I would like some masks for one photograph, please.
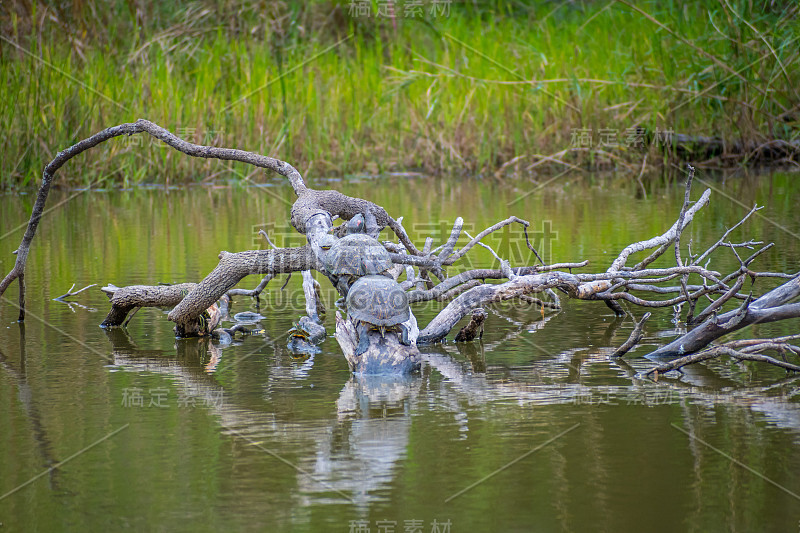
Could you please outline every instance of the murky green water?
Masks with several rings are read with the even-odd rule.
[[[451,343],[427,348],[422,374],[406,379],[352,379],[335,339],[327,338],[319,355],[297,360],[284,350],[285,332],[303,311],[300,277],[273,280],[263,301],[265,334],[223,349],[199,340],[175,341],[165,314],[152,308],[139,312],[126,332],[99,329],[109,303],[96,287],[78,296],[74,307],[50,300],[72,286],[197,281],[215,266],[217,253],[263,246],[254,233],[263,226],[279,245],[302,242],[285,224],[292,191],[278,180],[264,188],[143,189],[119,192],[54,191],[34,245],[27,272],[29,315],[24,328],[16,324],[16,287],[10,290],[0,312],[0,531],[239,531],[579,531],[799,531],[800,520],[800,388],[777,369],[721,361],[689,369],[681,380],[640,381],[632,375],[651,364],[640,356],[679,333],[669,310],[657,311],[647,327],[644,345],[620,363],[608,360],[609,350],[625,341],[633,325],[616,319],[602,303],[565,301],[564,311],[543,318],[538,309],[506,305],[492,308],[484,341],[461,347]],[[514,213],[532,222],[532,236],[551,262],[588,259],[601,271],[625,244],[662,233],[674,220],[683,196],[682,185],[656,180],[647,184],[647,198],[631,178],[596,177],[559,181],[538,189],[534,184],[397,178],[313,184],[373,199],[398,216],[417,237],[433,234],[437,243],[457,215],[465,217],[470,234]],[[695,250],[714,240],[756,201],[767,206],[738,236],[777,243],[758,264],[760,270],[800,270],[800,186],[795,174],[697,182],[694,197],[708,184],[717,190],[688,233]],[[32,205],[33,195],[0,195],[0,267],[7,273]],[[487,241],[516,264],[533,262],[516,228]],[[798,332],[798,320],[756,327],[743,333],[762,336]],[[471,266],[491,266],[492,256],[482,248],[471,255]],[[422,325],[435,315],[436,305],[414,309]],[[728,251],[710,266],[721,269],[738,264]],[[239,298],[233,311],[250,310],[251,300]],[[336,298],[324,279],[328,308]],[[242,285],[253,288],[259,279],[249,277]]]

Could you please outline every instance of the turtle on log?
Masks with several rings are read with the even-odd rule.
[[[346,231],[347,235],[335,241],[325,252],[323,263],[332,281],[342,296],[346,297],[350,288],[356,280],[364,276],[373,275],[390,276],[388,272],[393,266],[389,253],[378,240],[366,233],[366,226],[364,217],[359,214],[346,223]]]
[[[378,331],[383,338],[388,330],[400,334],[403,344],[408,346],[408,328],[402,324],[410,318],[409,300],[406,293],[397,282],[390,278],[379,276],[364,276],[355,282],[348,293],[346,303],[348,315],[355,325],[359,338],[359,342],[355,355],[361,355],[368,347],[367,332],[372,331]]]

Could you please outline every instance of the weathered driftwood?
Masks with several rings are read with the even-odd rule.
[[[96,283],[85,286],[81,289],[73,292],[75,285],[74,283],[66,293],[55,298],[52,299],[55,301],[61,301],[65,303],[66,299],[77,295],[97,285]]]
[[[304,296],[306,301],[306,315],[318,322],[321,323],[321,317],[327,313],[321,297],[321,288],[319,283],[314,279],[309,270],[302,271]]]
[[[406,374],[419,368],[421,356],[419,351],[413,343],[409,346],[402,345],[398,336],[389,334],[384,337],[376,332],[370,332],[370,342],[367,351],[359,356],[354,355],[360,339],[353,323],[346,319],[345,320],[337,310],[335,336],[340,346],[352,372],[363,374]]]
[[[274,274],[324,268],[318,264],[317,257],[309,246],[304,247],[248,251],[235,253],[221,252],[220,261],[216,268],[187,295],[169,314],[169,319],[176,323],[179,336],[182,331],[191,329],[190,323],[194,321],[211,305],[246,276],[253,274]]]
[[[485,310],[481,308],[477,308],[472,310],[470,322],[459,331],[454,338],[455,342],[468,342],[473,340],[476,338],[482,338],[484,331],[484,323],[488,315]]]
[[[172,307],[178,304],[186,295],[190,291],[196,287],[197,283],[185,283],[176,285],[160,286],[133,285],[120,288],[111,285],[102,288],[109,298],[112,306],[108,314],[101,324],[101,327],[114,327],[122,325],[129,313],[135,309],[143,307]]]
[[[444,338],[456,324],[475,308],[519,297],[521,295],[543,292],[547,289],[558,288],[567,292],[573,292],[579,282],[575,275],[559,272],[517,276],[513,279],[501,284],[486,284],[475,287],[460,295],[451,302],[420,332],[420,336],[417,342],[423,344],[436,342]]]
[[[750,325],[800,317],[800,303],[787,303],[800,296],[800,275],[764,295],[747,305],[715,317],[711,316],[700,325],[679,338],[649,354],[650,358],[679,357],[694,353],[702,349],[717,338]]]
[[[690,355],[677,358],[661,364],[649,370],[646,374],[656,376],[675,370],[680,371],[684,366],[717,358],[723,355],[727,355],[737,360],[747,360],[767,363],[791,371],[800,372],[800,366],[787,362],[784,357],[782,361],[760,353],[767,350],[779,351],[783,354],[789,352],[800,356],[800,347],[793,345],[788,341],[800,339],[800,335],[791,335],[789,336],[766,339],[753,339],[739,340],[711,347]]]
[[[612,357],[620,357],[625,354],[635,346],[640,341],[643,336],[643,326],[650,317],[651,313],[647,311],[639,321],[634,320],[635,327],[626,341],[609,356]]]
[[[77,155],[105,141],[115,137],[140,133],[147,133],[189,156],[240,161],[271,170],[286,177],[298,194],[307,189],[298,171],[290,165],[277,159],[240,150],[196,145],[183,140],[157,125],[142,118],[133,123],[126,123],[106,129],[60,152],[44,169],[42,181],[27,228],[20,245],[16,251],[17,257],[13,268],[0,283],[1,296],[15,279],[19,282],[19,293],[20,321],[25,319],[25,292],[24,275],[28,254],[45,206],[54,175],[65,163]]]
[[[695,214],[708,200],[708,191],[691,207],[687,197],[678,220],[664,235],[627,246],[604,274],[567,274],[554,269],[569,269],[584,267],[587,262],[512,268],[490,249],[501,262],[502,269],[475,269],[452,276],[430,288],[418,288],[409,292],[410,301],[417,302],[434,299],[442,301],[455,298],[420,334],[419,343],[437,342],[445,337],[460,320],[472,312],[475,307],[509,299],[517,299],[554,309],[560,308],[550,288],[557,288],[574,298],[610,300],[624,299],[634,304],[647,307],[664,307],[687,302],[697,302],[699,298],[713,294],[722,295],[695,318],[696,322],[710,319],[726,300],[733,298],[748,298],[739,292],[747,275],[753,278],[774,274],[753,272],[747,266],[771,245],[764,246],[743,262],[740,269],[724,276],[697,264],[717,248],[724,247],[731,249],[761,245],[756,240],[739,243],[723,242],[728,235],[754,212],[755,208],[704,253],[684,263],[678,250],[680,235]],[[415,275],[411,265],[417,265],[421,271],[447,263],[467,247],[484,244],[471,237],[467,246],[454,253],[455,244],[462,232],[463,220],[457,219],[448,240],[436,250],[431,251],[432,244],[430,239],[423,248],[424,256],[411,256],[401,244],[384,243],[393,252],[392,260],[405,266],[407,289],[419,285],[420,278]],[[223,280],[234,285],[238,279],[229,278],[228,272],[237,271],[237,275],[260,272],[262,267],[238,264],[243,259],[252,263],[252,252],[226,255],[230,263],[215,277],[213,272],[207,279],[215,294],[224,289]],[[778,312],[760,313],[754,306],[749,316],[738,316],[734,324],[741,327],[770,315],[775,319],[792,315],[793,307],[784,307]],[[650,269],[644,268],[674,245],[677,267]],[[637,325],[627,342],[614,355],[620,356],[637,344],[642,335],[643,319]],[[329,217],[311,215],[312,228],[304,227],[306,231],[323,233],[329,230]],[[644,291],[656,294],[679,293],[676,297],[663,300],[649,300],[629,294],[629,290]],[[655,252],[632,268],[624,266],[631,254],[655,248]],[[685,283],[689,275],[698,275],[714,283],[701,285]],[[304,249],[305,262],[313,263],[316,258],[312,244]],[[512,217],[487,229],[483,234],[519,220]],[[339,326],[336,337],[347,344],[347,327]],[[307,263],[291,259],[286,270],[299,269]],[[528,294],[547,292],[553,302],[545,302]],[[680,286],[662,287],[657,284],[680,278]],[[214,295],[210,293],[206,300],[199,300],[195,307],[201,311]],[[506,279],[510,281],[496,285],[486,284],[487,279]],[[307,293],[307,313],[313,317],[312,300]],[[733,331],[731,324],[724,321],[725,331]],[[405,347],[397,345],[397,354],[404,354]],[[731,279],[737,279],[732,286],[726,284]],[[351,360],[351,366],[355,368],[359,364]],[[708,344],[701,339],[701,347]],[[197,297],[202,291],[193,291]],[[771,301],[765,295],[763,302]],[[271,267],[270,272],[281,270]],[[403,272],[402,266],[395,274]],[[790,300],[792,295],[783,293]]]
[[[316,213],[322,211],[348,219],[357,213],[363,213],[366,208],[370,208],[382,226],[388,225],[394,230],[399,232],[398,236],[412,253],[418,253],[400,226],[380,207],[365,200],[349,197],[334,191],[316,191],[307,187],[298,171],[290,164],[274,158],[241,150],[198,145],[186,141],[150,121],[140,119],[133,123],[126,123],[106,129],[60,152],[44,169],[42,181],[27,228],[20,245],[15,252],[17,256],[14,266],[0,283],[0,296],[2,296],[13,281],[17,280],[19,284],[19,321],[25,320],[25,291],[24,274],[29,251],[45,206],[54,175],[65,163],[77,155],[105,141],[119,136],[146,133],[162,141],[182,153],[195,157],[237,161],[271,170],[287,178],[298,196],[298,200],[292,210],[292,224],[302,233],[307,233],[309,219]],[[190,317],[176,316],[184,326]],[[208,285],[197,288],[207,291]],[[199,318],[199,312],[193,319]]]

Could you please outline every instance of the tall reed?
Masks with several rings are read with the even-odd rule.
[[[377,13],[380,2],[369,3],[371,16],[357,15],[349,2],[275,2],[203,1],[182,7],[146,0],[106,3],[78,0],[52,5],[11,2],[3,5],[0,128],[4,148],[0,184],[4,187],[30,186],[55,152],[107,126],[146,117],[195,142],[242,148],[284,158],[312,177],[414,170],[429,173],[481,174],[562,170],[572,165],[615,166],[635,172],[643,155],[641,131],[647,131],[651,163],[665,157],[656,145],[663,130],[692,135],[719,136],[756,145],[769,141],[796,141],[800,135],[800,29],[796,2],[753,3],[741,0],[615,3],[532,2],[444,3],[450,11],[431,14],[432,3],[426,1],[422,17],[405,17],[405,4],[396,4],[394,19]],[[149,141],[130,138],[95,149],[65,169],[61,179],[73,184],[175,182],[247,178],[253,169],[214,161],[193,160]]]

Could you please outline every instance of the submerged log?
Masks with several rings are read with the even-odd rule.
[[[406,374],[419,370],[421,357],[419,350],[413,343],[409,346],[402,343],[398,334],[394,332],[388,332],[384,335],[374,331],[369,333],[369,346],[366,352],[356,356],[356,349],[360,340],[355,326],[351,320],[343,318],[341,314],[337,311],[335,336],[342,350],[351,372],[368,375],[393,374]]]

